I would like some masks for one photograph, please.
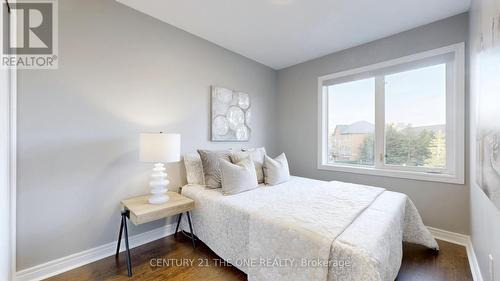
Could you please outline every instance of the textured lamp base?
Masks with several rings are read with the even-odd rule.
[[[165,173],[165,168],[163,163],[158,163],[154,165],[153,172],[151,176],[150,186],[151,190],[150,192],[152,195],[148,200],[150,204],[162,204],[167,202],[170,198],[166,195],[167,189],[167,185],[170,183],[167,179],[167,173]]]
[[[163,195],[154,195],[150,197],[149,198],[148,200],[150,204],[162,204],[168,202],[169,198],[167,195],[161,194]]]

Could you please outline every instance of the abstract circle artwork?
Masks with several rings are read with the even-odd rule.
[[[251,108],[250,98],[248,94],[233,90],[221,87],[213,86],[211,96],[212,107],[211,110],[211,119],[212,123],[211,136],[212,141],[224,141],[228,142],[237,141],[249,141],[251,130],[250,126]]]

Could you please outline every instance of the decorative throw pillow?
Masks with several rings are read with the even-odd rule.
[[[235,194],[254,189],[258,187],[258,185],[255,168],[253,161],[248,158],[234,164],[224,160],[220,160],[220,164],[222,175],[222,191],[224,195],[230,195]]]
[[[235,152],[231,154],[231,159],[233,163],[237,163],[244,159],[249,158],[252,160],[255,166],[258,183],[264,183],[264,175],[263,170],[264,156],[266,155],[266,151],[264,147],[259,148],[245,149],[241,152]]]
[[[264,169],[265,183],[269,185],[276,185],[288,181],[290,177],[288,164],[287,159],[285,153],[283,153],[277,157],[273,159],[266,155],[265,156],[264,165]]]
[[[202,163],[203,168],[204,182],[206,187],[211,188],[221,188],[221,178],[220,161],[223,160],[230,161],[230,157],[231,151],[229,150],[198,150]]]
[[[186,170],[187,183],[191,185],[197,184],[200,185],[204,185],[203,168],[201,159],[199,154],[197,153],[190,153],[185,155],[184,156],[184,162]]]

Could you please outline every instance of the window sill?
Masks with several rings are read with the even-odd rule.
[[[319,164],[318,167],[319,170],[323,170],[352,173],[378,176],[399,178],[416,180],[436,182],[450,183],[457,184],[464,184],[464,177],[460,175],[443,174],[439,174],[423,172],[392,170],[380,169],[372,167],[356,167],[344,165],[324,164]]]

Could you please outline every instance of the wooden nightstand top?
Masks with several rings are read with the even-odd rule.
[[[146,195],[132,198],[121,201],[123,208],[130,211],[129,219],[136,225],[145,223],[164,218],[192,210],[194,207],[194,201],[175,192],[168,192],[167,194],[170,198],[167,203],[155,205],[148,202],[150,195]]]

